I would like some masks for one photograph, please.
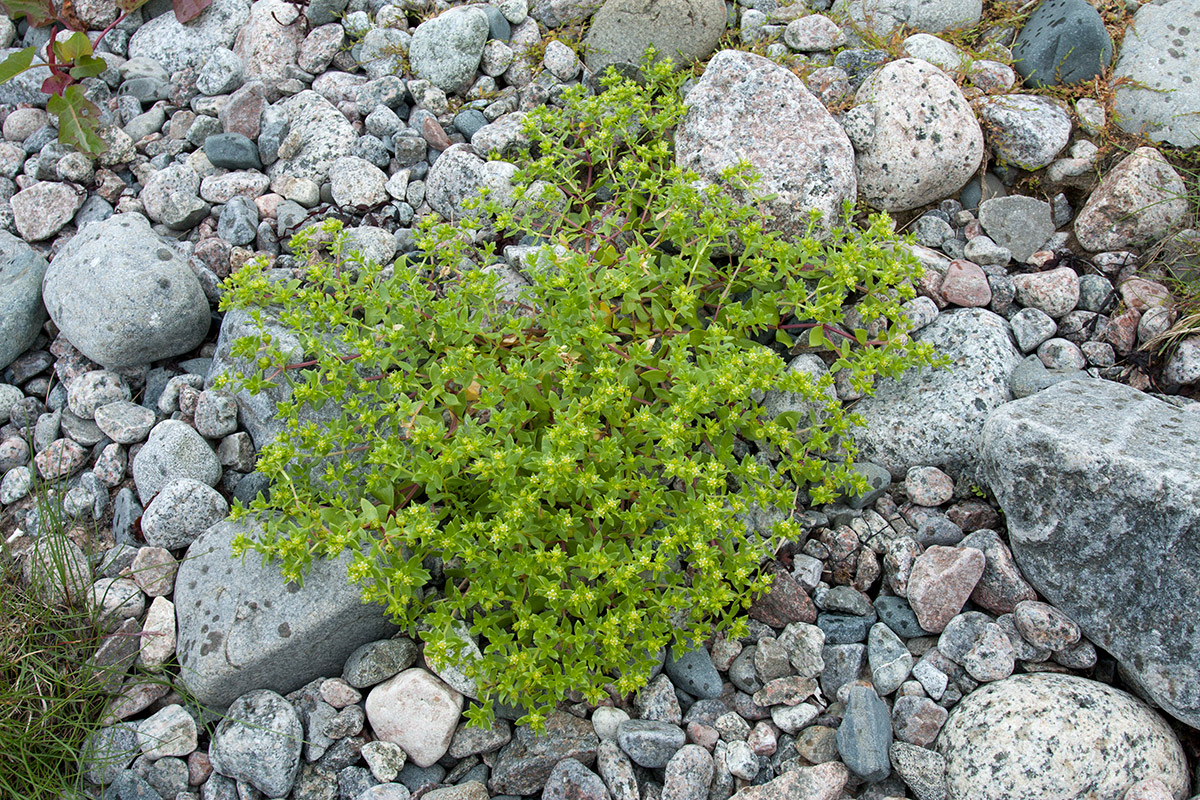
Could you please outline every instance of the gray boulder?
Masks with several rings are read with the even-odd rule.
[[[656,59],[670,58],[680,67],[711,54],[718,44],[727,24],[727,13],[724,3],[719,0],[607,0],[594,16],[584,42],[587,48],[585,63],[593,72],[602,73],[610,64],[621,63],[640,64],[648,46],[653,45],[656,51]]]
[[[977,171],[983,156],[983,137],[977,118],[954,81],[934,65],[918,59],[902,59],[889,63],[865,81],[856,95],[856,112],[865,113],[872,123],[855,144],[859,153],[855,164],[859,189],[865,202],[886,212],[912,209],[957,193]]]
[[[268,175],[273,179],[280,177],[303,178],[320,183],[327,178],[329,167],[333,160],[350,153],[358,137],[350,123],[329,100],[312,90],[305,90],[272,106],[285,114],[289,124],[289,132],[279,146],[278,159],[268,169]]]
[[[216,48],[230,48],[239,30],[249,20],[251,3],[247,0],[214,0],[212,4],[194,20],[182,25],[171,12],[162,14],[141,25],[129,40],[128,53],[130,58],[148,58],[160,64],[168,74],[183,69],[202,66]]]
[[[722,171],[744,159],[761,174],[757,192],[776,197],[765,205],[774,218],[769,226],[790,238],[800,238],[808,231],[810,210],[820,210],[822,218],[816,233],[823,236],[840,222],[843,202],[856,196],[853,149],[847,136],[821,103],[794,74],[758,55],[725,49],[712,58],[687,99],[689,110],[675,133],[676,161],[682,168],[694,170],[707,182],[720,183]],[[755,120],[752,135],[746,126],[748,120]]]
[[[47,316],[42,300],[42,282],[48,266],[46,259],[27,244],[7,231],[0,231],[0,369],[4,369],[33,344]]]
[[[941,314],[915,336],[918,340],[931,343],[936,351],[950,358],[950,367],[906,372],[899,381],[886,379],[879,383],[875,394],[860,401],[854,410],[865,418],[868,426],[854,430],[854,437],[860,449],[859,458],[881,464],[899,481],[911,466],[938,465],[955,477],[971,478],[975,471],[981,430],[990,411],[1012,399],[1007,379],[1022,358],[1013,344],[1008,323],[998,315],[982,309],[965,309]]]
[[[886,38],[891,33],[902,25],[906,25],[916,31],[937,33],[949,28],[969,26],[979,22],[982,12],[982,0],[836,0],[833,5],[833,13]]]
[[[231,543],[236,535],[258,536],[261,531],[250,523],[225,521],[211,527],[189,547],[177,573],[175,597],[181,679],[200,702],[222,709],[251,689],[268,688],[285,695],[319,676],[339,675],[347,658],[360,645],[393,635],[398,628],[386,620],[382,607],[362,604],[360,587],[348,581],[349,551],[334,560],[315,559],[302,585],[284,580],[277,562],[264,565],[260,557],[233,558]]]
[[[489,19],[481,9],[473,7],[458,7],[449,10],[419,25],[414,32],[409,49],[409,58],[414,74],[432,83],[447,92],[455,92],[465,89],[473,82],[489,33]]]
[[[1200,415],[1189,414],[1129,387],[1101,380],[1072,380],[1049,387],[1036,395],[1002,406],[989,417],[983,429],[980,476],[989,485],[1005,513],[1012,550],[1025,578],[1051,603],[1077,621],[1087,638],[1109,652],[1160,707],[1194,728],[1200,725],[1200,621],[1191,612],[1200,602],[1200,478],[1194,466],[1200,441]]]
[[[1132,134],[1144,133],[1152,142],[1167,142],[1187,149],[1200,144],[1200,95],[1193,82],[1200,71],[1200,0],[1171,0],[1161,4],[1145,4],[1138,9],[1121,45],[1121,51],[1113,70],[1112,80],[1131,79],[1128,85],[1119,85],[1115,93],[1114,109],[1118,126]]]
[[[186,353],[202,343],[210,324],[209,306],[199,281],[185,259],[164,239],[152,231],[146,218],[136,214],[122,214],[90,225],[71,239],[61,250],[46,271],[42,287],[45,306],[57,326],[80,352],[106,367],[127,367]]]
[[[256,690],[239,697],[214,732],[209,752],[214,771],[249,784],[270,798],[281,798],[289,793],[299,771],[304,732],[297,711],[285,698],[270,690]]]
[[[1046,0],[1037,6],[1023,27],[1013,47],[1014,66],[1030,88],[1058,85],[1069,85],[1092,79],[1112,62],[1113,45],[1102,18],[1094,6],[1084,0]]]
[[[1177,800],[1187,797],[1188,773],[1181,746],[1164,720],[1138,700],[1110,686],[1071,675],[1031,674],[989,683],[967,696],[952,710],[934,745],[945,760],[948,800],[1010,800],[1014,798],[1120,798],[1134,781],[1157,777]]]

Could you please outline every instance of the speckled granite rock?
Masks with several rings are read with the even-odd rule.
[[[973,472],[978,440],[985,419],[992,410],[1011,399],[1008,384],[1009,375],[1021,360],[1012,342],[1007,321],[984,309],[966,309],[941,315],[915,337],[933,344],[935,349],[951,358],[951,368],[907,372],[899,381],[881,380],[875,396],[862,399],[855,408],[867,421],[868,427],[854,432],[862,457],[888,468],[896,479],[902,479],[910,466],[940,464],[954,477]]]
[[[675,134],[676,159],[680,166],[697,171],[706,181],[715,181],[723,170],[744,158],[760,172],[759,193],[778,195],[766,206],[777,218],[770,224],[791,238],[803,235],[808,228],[810,209],[822,212],[821,230],[827,232],[840,218],[843,200],[855,198],[854,154],[846,134],[799,78],[759,55],[726,50],[713,57],[700,80],[688,95],[689,111]],[[747,118],[756,120],[757,134],[748,138],[744,126]]]
[[[1150,778],[1163,780],[1178,800],[1186,796],[1188,784],[1187,763],[1177,738],[1161,717],[1134,697],[1101,683],[1074,676],[1044,673],[1018,676],[991,683],[969,694],[951,713],[936,742],[936,750],[945,758],[948,800],[1010,800],[1014,798],[1119,800],[1133,781]]]

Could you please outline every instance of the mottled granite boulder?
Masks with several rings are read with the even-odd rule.
[[[1173,732],[1159,715],[1132,696],[1106,685],[1075,676],[1043,673],[1017,676],[987,684],[964,698],[952,711],[934,746],[946,761],[947,800],[1010,800],[1014,798],[1119,800],[1130,783],[1155,777],[1163,781],[1177,800],[1187,797],[1188,780],[1187,761]]]
[[[689,111],[675,133],[676,159],[680,167],[697,171],[705,182],[719,183],[721,171],[743,159],[760,172],[759,193],[777,196],[765,204],[775,218],[769,225],[790,238],[800,238],[808,229],[811,209],[821,211],[822,219],[816,232],[822,236],[840,221],[843,202],[856,196],[853,150],[845,133],[798,77],[761,56],[725,49],[711,59],[703,75],[687,97]],[[754,119],[753,135],[747,135],[746,122]]]

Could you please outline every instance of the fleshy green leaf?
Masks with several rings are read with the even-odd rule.
[[[78,85],[67,86],[61,95],[55,95],[49,98],[47,109],[59,118],[59,143],[72,145],[85,152],[97,155],[108,148],[97,132],[100,115],[100,109],[84,95],[83,88]]]
[[[0,64],[0,83],[7,82],[30,67],[36,48],[28,47],[11,54]]]
[[[68,39],[54,42],[54,51],[59,60],[64,64],[76,62],[79,58],[92,55],[93,49],[90,41],[84,32],[75,32]]]
[[[97,76],[104,72],[107,66],[103,59],[92,56],[81,56],[76,62],[74,67],[70,71],[70,76],[76,80],[81,80],[85,78]]]

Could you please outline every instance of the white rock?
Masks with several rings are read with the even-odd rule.
[[[365,706],[368,719],[377,739],[394,743],[404,749],[413,763],[422,768],[431,766],[447,752],[463,707],[463,696],[423,669],[411,668],[374,687],[368,695]]]

